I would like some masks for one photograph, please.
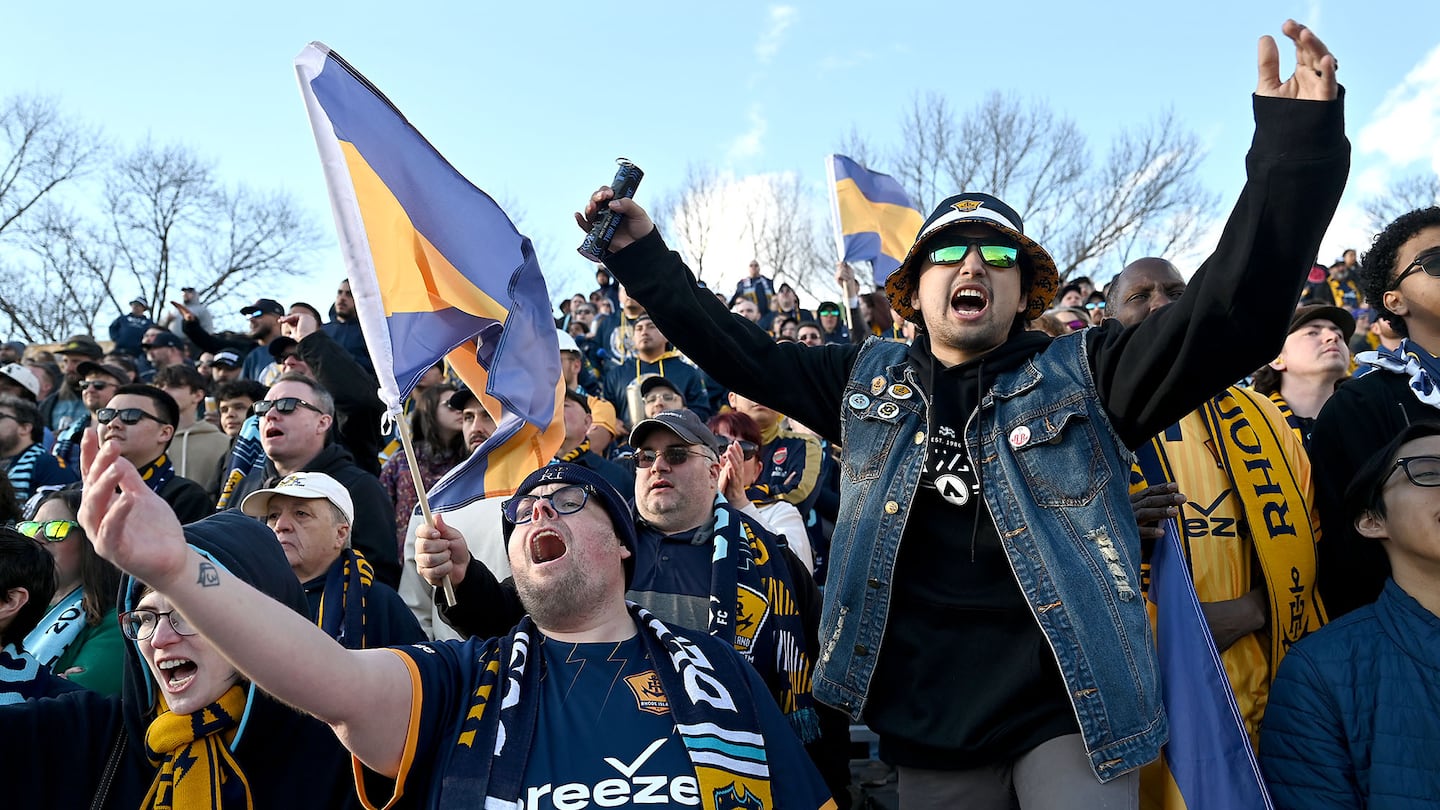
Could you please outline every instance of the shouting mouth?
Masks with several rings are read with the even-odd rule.
[[[198,666],[190,659],[177,658],[157,662],[157,667],[163,673],[162,684],[169,693],[178,693],[188,687],[198,673]]]
[[[968,320],[980,317],[988,308],[989,302],[988,294],[982,287],[963,287],[956,290],[952,295],[950,301],[951,311],[960,318]]]
[[[531,562],[537,566],[557,560],[565,556],[568,550],[564,538],[560,533],[550,529],[541,529],[532,534],[529,539],[529,546]]]

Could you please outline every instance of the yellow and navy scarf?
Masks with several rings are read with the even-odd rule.
[[[162,453],[157,459],[139,470],[140,475],[152,492],[158,493],[175,475],[174,468],[167,455]]]
[[[587,436],[576,448],[556,459],[556,461],[573,463],[590,450],[590,443]]]
[[[745,683],[744,665],[734,657],[696,655],[696,644],[634,603],[626,603],[639,629],[640,640],[656,672],[697,777],[700,807],[711,810],[742,806],[764,810],[772,807],[770,763],[754,703],[748,691],[729,686]],[[523,788],[523,778],[538,723],[541,665],[536,659],[540,635],[529,615],[507,637],[486,641],[479,658],[485,672],[458,742],[478,755],[455,758],[446,775],[447,804],[478,807],[519,807]],[[750,798],[745,805],[733,804],[736,794]],[[503,701],[491,700],[503,694]]]
[[[159,771],[142,805],[146,810],[191,810],[253,808],[252,794],[245,775],[229,749],[246,704],[245,688],[235,684],[215,702],[192,714],[174,714],[167,709],[161,698],[161,712],[149,726],[145,737],[146,755]]]
[[[1177,461],[1170,454],[1191,451],[1212,460],[1223,472],[1241,506],[1240,513],[1217,523],[1206,510],[1216,511],[1226,493],[1186,492],[1195,513],[1204,513],[1204,518],[1177,520],[1187,557],[1193,555],[1192,544],[1216,534],[1234,532],[1242,525],[1247,528],[1267,586],[1269,601],[1269,683],[1289,647],[1325,623],[1325,615],[1315,590],[1317,525],[1305,493],[1308,486],[1308,460],[1300,456],[1305,468],[1296,470],[1282,447],[1276,424],[1261,410],[1262,395],[1233,386],[1205,403],[1195,414],[1204,436],[1184,436],[1181,432],[1194,426],[1190,417],[1137,451],[1144,467],[1153,462],[1165,480],[1175,481]],[[1143,480],[1140,487],[1162,482]]]
[[[723,498],[717,496],[714,512],[709,634],[731,644],[759,673],[800,740],[808,744],[819,737],[818,718],[811,693],[813,667],[804,646],[805,633],[787,563],[779,555],[784,552],[757,535],[748,523],[734,519]]]
[[[347,548],[342,550],[339,559],[328,570],[316,620],[317,626],[347,649],[366,649],[365,620],[369,591],[374,581],[373,567],[360,552]]]

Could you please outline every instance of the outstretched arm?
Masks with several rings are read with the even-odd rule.
[[[99,448],[95,430],[88,430],[81,447],[86,493],[79,518],[100,555],[161,593],[237,669],[271,695],[330,724],[347,748],[371,769],[391,777],[398,773],[411,704],[411,683],[406,666],[396,654],[385,650],[351,651],[342,647],[307,619],[216,566],[186,544],[182,528],[167,504],[148,488],[133,465],[121,458],[114,443]]]

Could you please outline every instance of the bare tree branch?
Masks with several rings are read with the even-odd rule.
[[[1383,193],[1364,201],[1361,206],[1367,218],[1367,226],[1371,233],[1378,233],[1399,216],[1413,210],[1440,205],[1440,175],[1433,173],[1421,173],[1400,178],[1392,182]]]

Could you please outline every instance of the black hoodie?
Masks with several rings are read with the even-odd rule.
[[[144,735],[155,714],[155,685],[135,642],[127,643],[122,696],[103,696],[87,690],[0,708],[0,784],[5,784],[5,806],[32,808],[86,808],[103,791],[105,798],[99,807],[131,810],[141,805],[158,771],[144,756]],[[247,712],[231,748],[249,783],[255,807],[361,807],[352,782],[350,758],[328,725],[282,705],[248,684]],[[187,542],[235,575],[300,614],[306,614],[305,596],[273,534],[261,523],[235,512],[224,512],[184,527]],[[122,579],[119,608],[122,612],[134,606],[141,593],[142,584],[128,576]]]

